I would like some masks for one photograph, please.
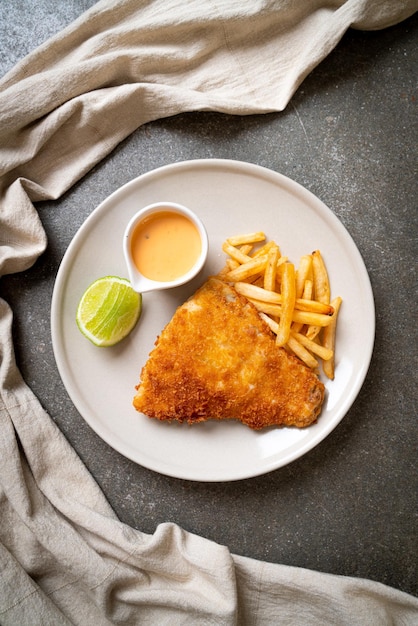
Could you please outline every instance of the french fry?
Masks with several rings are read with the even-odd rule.
[[[324,303],[330,303],[330,288],[329,279],[325,264],[321,254],[319,250],[315,250],[312,254],[312,264],[315,300]],[[319,326],[313,326],[307,329],[307,337],[313,341],[319,334],[320,330]]]
[[[307,300],[312,300],[313,288],[313,283],[312,279],[305,278],[304,283],[302,289],[302,299]],[[293,322],[291,330],[298,333],[302,331],[304,325],[299,322]],[[306,265],[304,269],[306,274],[309,269],[309,275],[313,274],[312,273],[312,261],[310,256],[301,258],[310,258]],[[296,285],[296,286],[298,290],[298,285]]]
[[[267,262],[265,271],[264,276],[264,288],[267,290],[274,290],[275,284],[276,284],[277,264],[280,254],[279,248],[276,245],[269,250],[267,257]]]
[[[292,317],[292,321],[297,323],[311,325],[318,325],[320,328],[328,326],[332,322],[333,316],[306,311],[301,311],[293,308]],[[283,314],[283,309],[281,305],[261,301],[249,297],[248,299],[253,303],[257,310],[266,314],[276,317],[281,317]]]
[[[225,277],[231,271],[236,268],[240,267],[240,264],[236,261],[230,258],[227,258],[225,264],[225,265],[219,273],[220,276]]]
[[[334,311],[333,307],[329,304],[324,304],[315,300],[307,299],[297,299],[295,304],[295,308],[302,311],[306,311],[319,313],[324,315],[328,315],[332,316]]]
[[[318,325],[310,325],[310,326],[306,331],[306,335],[310,340],[314,341],[319,335],[321,331],[321,327]]]
[[[245,244],[252,244],[264,241],[266,237],[264,233],[260,231],[248,234],[243,234],[234,236],[227,238],[227,242],[231,245],[235,247]]]
[[[330,287],[328,274],[321,254],[319,250],[317,250],[312,253],[312,261],[314,285],[315,295],[315,299],[323,303],[330,303]]]
[[[237,282],[234,286],[237,291],[250,299],[258,300],[262,302],[281,305],[283,300],[283,295],[271,290],[251,284],[242,282]],[[297,299],[295,301],[295,309],[308,312],[319,313],[323,315],[332,315],[334,310],[331,304],[327,305],[313,300]]]
[[[282,308],[280,304],[275,304],[261,301],[248,297],[249,301],[256,307],[258,311],[274,317],[280,317],[282,314]]]
[[[273,241],[269,241],[271,242],[268,242],[262,246],[253,254],[253,258],[257,257],[258,256],[262,256],[267,255],[270,249],[276,246],[275,242]]]
[[[228,256],[226,263],[220,274],[223,279],[233,283],[237,292],[244,296],[253,304],[276,337],[276,344],[301,359],[309,367],[317,371],[320,360],[324,374],[330,379],[334,379],[336,331],[338,312],[342,301],[340,297],[332,299],[329,278],[325,263],[320,251],[316,249],[312,254],[301,256],[297,270],[286,256],[282,256],[278,245],[273,241],[267,241],[263,231],[229,237],[223,244],[223,250]]]
[[[304,285],[302,298],[306,300],[312,300],[313,294],[313,281],[310,279],[306,279]]]
[[[318,356],[323,360],[326,361],[332,358],[333,354],[333,350],[320,344],[310,340],[304,335],[300,333],[296,333],[291,331],[291,336],[310,351]]]
[[[234,260],[242,264],[243,264],[251,260],[249,256],[240,251],[240,249],[232,245],[227,241],[222,244],[223,251],[227,254]]]
[[[290,335],[290,330],[296,297],[295,282],[295,269],[293,263],[286,263],[283,267],[283,271],[281,279],[282,311],[279,321],[279,325],[278,332],[276,336],[276,344],[279,346],[283,346],[288,342]]]
[[[252,258],[227,274],[226,278],[232,282],[241,281],[254,275],[264,271],[267,263],[267,255],[255,258]]]
[[[328,326],[332,322],[333,316],[329,315],[325,315],[320,313],[316,313],[307,311],[300,311],[295,309],[293,313],[293,321],[303,324],[312,325],[316,325],[320,328]]]
[[[333,380],[335,375],[335,341],[337,321],[340,308],[342,301],[341,297],[336,297],[332,302],[332,304],[334,311],[332,322],[329,326],[323,333],[323,346],[332,351],[333,354],[331,358],[323,362],[323,369],[324,373],[329,379]]]
[[[246,297],[251,298],[265,302],[270,303],[281,304],[282,299],[280,294],[272,290],[268,290],[263,287],[259,287],[253,284],[246,283],[242,282],[236,282],[234,286],[237,291]]]
[[[296,272],[296,297],[299,298],[305,297],[303,295],[305,287],[306,281],[308,280],[312,281],[312,255],[303,255],[300,260],[299,266]]]
[[[287,263],[289,259],[288,258],[287,256],[280,256],[280,257],[277,262],[276,278],[279,277],[279,272],[281,272],[285,263]]]
[[[240,252],[244,254],[245,255],[249,256],[253,248],[253,245],[251,244],[244,244],[239,247]]]
[[[307,365],[312,369],[316,369],[319,365],[318,362],[307,349],[292,336],[289,336],[287,343],[292,352],[302,360]]]
[[[296,340],[292,333],[287,344],[292,352],[313,369],[318,368],[318,362],[302,344]],[[273,320],[267,315],[261,312],[260,315],[270,328],[273,333],[277,335],[279,328],[279,324]]]
[[[260,312],[260,316],[267,324],[274,334],[277,334],[278,330],[278,323],[274,320],[268,315],[262,312]]]

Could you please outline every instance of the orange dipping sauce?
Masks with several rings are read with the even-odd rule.
[[[200,235],[195,225],[184,215],[169,211],[161,211],[148,216],[136,226],[131,239],[131,251],[133,260],[139,272],[148,279],[164,282],[175,280],[184,275],[194,266],[200,255],[202,247]]]

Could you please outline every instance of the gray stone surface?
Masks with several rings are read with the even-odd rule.
[[[233,552],[255,558],[339,574],[371,578],[414,594],[418,593],[416,570],[417,556],[417,332],[416,313],[417,291],[417,116],[416,87],[418,19],[416,15],[400,25],[378,32],[349,31],[333,53],[307,78],[283,113],[235,118],[215,113],[190,113],[151,123],[134,133],[60,200],[37,206],[49,238],[48,250],[29,272],[0,279],[0,296],[9,302],[15,313],[14,331],[17,359],[24,377],[97,480],[121,520],[151,534],[159,522],[172,521],[186,529],[228,546]],[[49,322],[51,296],[59,263],[78,227],[103,199],[128,180],[159,166],[182,160],[209,157],[229,158],[260,164],[294,179],[312,191],[332,209],[352,235],[366,263],[374,291],[377,314],[376,343],[370,370],[356,402],[336,430],[306,456],[286,467],[254,479],[222,484],[195,483],[164,477],[131,462],[109,447],[92,431],[73,406],[59,377],[52,351]],[[93,1],[3,0],[0,4],[0,73],[4,74],[23,56],[93,5]]]

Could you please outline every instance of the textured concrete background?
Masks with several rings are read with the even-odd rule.
[[[417,327],[416,318],[417,286],[417,118],[418,16],[381,32],[348,32],[335,51],[305,80],[284,113],[236,118],[214,113],[184,114],[141,127],[59,201],[40,204],[38,209],[49,238],[49,249],[30,271],[1,279],[0,294],[15,311],[14,335],[18,362],[24,377],[97,480],[121,520],[151,534],[159,522],[174,521],[186,529],[228,546],[233,552],[255,558],[339,574],[371,578],[411,593],[418,593],[416,569],[417,557]],[[374,291],[377,314],[376,346],[369,373],[355,404],[334,432],[306,456],[288,466],[261,477],[233,483],[217,484],[192,483],[159,475],[122,457],[93,433],[69,400],[54,363],[49,326],[50,302],[58,265],[75,232],[94,208],[115,189],[140,174],[170,162],[211,157],[234,159],[260,164],[292,178],[312,191],[336,213],[353,237],[364,258]],[[0,73],[5,74],[16,62],[95,3],[85,0],[0,0]]]

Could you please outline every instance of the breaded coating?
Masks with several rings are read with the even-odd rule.
[[[298,359],[275,345],[275,337],[252,304],[230,285],[217,278],[210,278],[190,299],[177,309],[172,319],[163,330],[141,373],[141,379],[133,403],[137,410],[152,418],[192,423],[213,419],[236,419],[256,430],[269,426],[287,426],[306,427],[315,421],[320,412],[324,397],[324,386],[317,376]]]

